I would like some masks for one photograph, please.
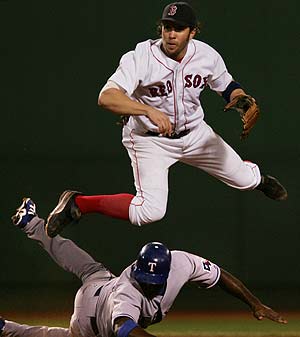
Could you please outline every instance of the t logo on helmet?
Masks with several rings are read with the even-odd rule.
[[[154,272],[154,267],[158,264],[154,262],[148,262],[148,266],[150,266],[150,272]]]
[[[175,5],[171,5],[169,9],[168,15],[170,16],[174,16],[176,14],[177,10],[177,6]]]
[[[142,247],[139,253],[136,262],[132,266],[132,275],[139,284],[161,285],[165,283],[168,277],[171,265],[171,253],[168,248],[159,242],[151,242]]]

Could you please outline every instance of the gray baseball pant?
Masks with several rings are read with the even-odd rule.
[[[31,326],[23,324],[19,324],[13,321],[5,320],[5,325],[1,337],[79,337],[94,336],[90,323],[90,318],[87,314],[90,308],[92,299],[96,288],[104,284],[109,280],[115,276],[100,263],[95,261],[91,256],[81,249],[70,240],[63,238],[59,235],[52,239],[47,236],[44,229],[45,221],[36,216],[27,224],[23,230],[30,239],[37,241],[56,263],[65,270],[74,274],[82,281],[82,285],[76,295],[74,306],[74,312],[71,319],[69,328],[41,326]]]

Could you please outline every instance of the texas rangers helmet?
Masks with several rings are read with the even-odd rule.
[[[150,242],[143,247],[139,253],[137,260],[133,267],[132,273],[134,278],[140,283],[155,284],[161,284],[165,283],[168,277],[170,269],[171,259],[171,254],[168,248],[159,242]]]

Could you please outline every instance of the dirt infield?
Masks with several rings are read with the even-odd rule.
[[[147,329],[151,334],[160,337],[300,337],[300,312],[291,312],[283,313],[283,316],[290,322],[287,324],[279,324],[268,320],[258,321],[248,311],[230,312],[221,311],[215,312],[175,311],[177,312],[170,312],[164,320],[158,324],[151,326]],[[1,313],[6,319],[15,321],[24,324],[68,327],[71,313],[63,312],[22,312],[12,311],[10,312]]]
[[[183,334],[157,334],[157,337],[300,337],[300,332],[296,332],[289,334],[278,334],[276,333],[266,334],[254,333],[256,334],[250,333],[246,334],[246,333],[241,334],[239,333],[231,333],[221,334],[223,333],[218,334],[206,333],[207,332],[201,333],[201,332],[198,334],[189,334],[191,335]]]

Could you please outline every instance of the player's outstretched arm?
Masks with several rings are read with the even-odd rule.
[[[228,272],[221,268],[221,275],[218,284],[223,290],[236,297],[240,299],[250,307],[255,318],[259,320],[266,318],[274,321],[280,323],[287,323],[287,320],[280,316],[281,315],[270,308],[261,303],[261,302],[257,297],[253,295],[249,289],[239,280]]]
[[[126,332],[128,337],[157,337],[151,334],[150,334],[138,325],[132,320],[127,317],[123,316],[125,317],[118,317],[114,322],[114,332],[116,336],[121,335],[123,336],[125,331]]]

